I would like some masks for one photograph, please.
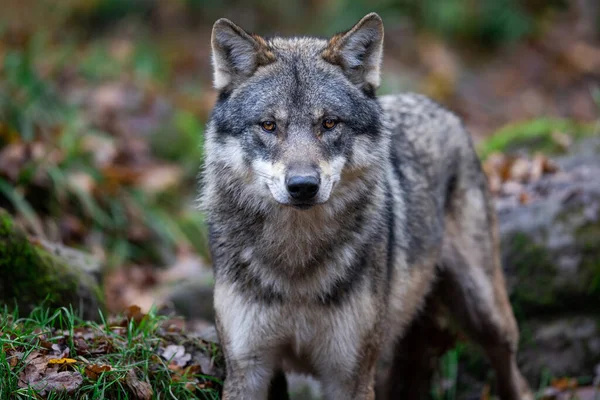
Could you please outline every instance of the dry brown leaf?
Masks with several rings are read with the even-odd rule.
[[[83,377],[78,371],[64,371],[60,372],[56,369],[47,371],[41,380],[31,384],[31,387],[43,396],[51,392],[61,392],[72,393],[80,387],[83,382]]]
[[[131,305],[125,310],[124,315],[127,321],[128,322],[132,320],[136,323],[140,323],[145,316],[147,315],[142,312],[140,307],[136,305]]]
[[[7,352],[7,354],[6,354],[9,364],[10,367],[15,367],[18,363],[21,358],[22,358],[23,354],[15,351],[16,352]]]
[[[22,388],[28,387],[30,383],[36,382],[40,380],[47,367],[47,361],[49,357],[38,351],[33,351],[28,355],[24,361],[25,365],[24,369],[20,372],[18,385]]]
[[[553,161],[548,158],[545,158],[544,161],[544,165],[543,172],[546,173],[554,173],[558,171],[559,169],[558,165]]]
[[[81,374],[76,371],[59,371],[60,363],[50,363],[50,361],[55,359],[40,352],[33,351],[25,360],[26,366],[21,372],[19,376],[18,386],[21,388],[31,387],[43,396],[50,392],[64,392],[71,393],[79,388],[83,380]]]
[[[532,181],[536,181],[541,178],[544,172],[544,165],[546,157],[539,153],[534,156],[534,157],[531,164],[530,176],[530,180]]]
[[[509,177],[507,180],[511,180],[523,183],[528,181],[530,176],[530,163],[527,159],[523,158],[515,158],[511,164],[510,168]]]
[[[110,365],[94,364],[90,364],[85,367],[85,373],[87,377],[94,381],[96,381],[102,373],[107,372],[112,370],[112,367]]]
[[[553,378],[551,382],[551,386],[556,389],[562,391],[570,389],[573,389],[577,387],[577,380],[573,378],[564,377],[562,378]]]
[[[128,373],[126,377],[126,383],[128,387],[134,395],[136,399],[141,400],[151,400],[153,393],[152,389],[149,383],[139,380],[136,374],[135,370],[131,369]]]
[[[567,47],[563,55],[568,62],[574,67],[580,71],[586,73],[592,73],[597,72],[600,68],[600,49],[583,41],[579,41]]]
[[[519,203],[524,205],[529,203],[531,200],[531,198],[528,193],[524,192],[521,192],[519,196]]]
[[[170,165],[154,165],[144,170],[140,178],[139,185],[146,193],[153,194],[163,192],[180,184],[182,180],[183,171],[181,167]]]
[[[101,170],[104,177],[104,181],[102,187],[97,190],[106,190],[112,193],[117,193],[119,188],[123,186],[131,186],[137,184],[140,176],[140,171],[136,169],[126,166],[114,165],[114,164],[106,167]]]

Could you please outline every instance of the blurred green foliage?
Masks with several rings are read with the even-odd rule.
[[[386,22],[394,24],[401,22],[412,23],[422,30],[450,40],[465,40],[485,47],[509,43],[535,33],[542,18],[551,11],[567,7],[565,0],[409,0],[330,0],[321,2],[314,0],[251,0],[247,1],[235,0],[212,1],[208,0],[171,0],[167,3],[156,0],[72,0],[64,2],[62,16],[72,23],[87,31],[105,28],[125,18],[145,20],[153,24],[166,14],[179,15],[182,23],[210,25],[215,19],[223,16],[238,20],[249,29],[259,29],[266,32],[331,34],[346,29],[367,13],[374,11],[380,13]]]
[[[193,35],[207,35],[213,21],[222,15],[231,18],[246,28],[264,33],[299,34],[330,34],[347,28],[368,12],[378,11],[390,27],[408,25],[423,33],[484,48],[504,45],[537,33],[547,14],[564,6],[563,1],[517,0],[289,0],[223,0],[66,0],[59,2],[41,0],[34,2],[13,3],[0,18],[0,150],[10,144],[44,142],[47,155],[27,160],[20,166],[16,178],[0,177],[0,205],[7,206],[23,215],[33,231],[43,230],[43,217],[58,219],[74,213],[101,241],[112,264],[151,261],[161,263],[182,241],[208,256],[202,214],[194,209],[198,171],[203,157],[201,145],[205,119],[209,109],[203,85],[209,74],[207,70],[199,71],[193,43],[206,46],[206,38]],[[65,94],[78,85],[87,90],[108,82],[120,82],[132,86],[144,96],[165,99],[169,108],[168,116],[157,121],[147,136],[151,155],[157,162],[180,166],[183,171],[178,188],[150,196],[135,185],[124,184],[112,189],[112,179],[94,163],[94,156],[85,146],[85,139],[91,136],[120,145],[121,137],[92,119],[80,103],[65,99]],[[517,136],[539,136],[570,122],[537,121],[491,140],[488,151],[502,148]],[[97,190],[90,192],[72,184],[72,175],[81,173],[90,176]],[[131,239],[129,229],[137,219],[152,233],[144,240]],[[184,44],[176,43],[187,35],[195,38]],[[60,157],[51,161],[52,151],[60,151]],[[48,179],[40,184],[40,174]],[[184,35],[171,35],[180,30]]]
[[[479,156],[483,159],[487,158],[492,152],[505,152],[510,153],[516,150],[526,150],[531,153],[538,152],[542,152],[546,154],[557,154],[565,151],[565,146],[560,144],[555,135],[565,135],[571,141],[579,139],[583,137],[598,133],[597,125],[588,123],[581,123],[573,120],[553,118],[539,118],[533,120],[509,124],[496,131],[479,145],[478,152]]]

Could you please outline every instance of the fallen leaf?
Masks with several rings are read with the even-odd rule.
[[[70,348],[64,343],[53,343],[55,344],[51,344],[51,348],[52,352],[50,355],[51,355],[53,359],[60,359],[67,358],[67,357],[70,353]]]
[[[58,372],[58,370],[50,370],[44,375],[42,379],[32,384],[31,387],[43,396],[51,392],[61,392],[72,393],[80,387],[83,381],[82,375],[76,371],[66,371]]]
[[[21,358],[22,358],[23,354],[19,352],[8,352],[6,357],[8,361],[10,367],[15,367],[18,363]]]
[[[553,378],[551,382],[551,386],[556,389],[562,391],[569,389],[572,389],[577,387],[577,380],[573,378],[564,377],[562,378]]]
[[[136,374],[135,370],[131,369],[127,374],[126,379],[126,383],[128,387],[131,391],[136,399],[141,400],[151,400],[153,393],[152,389],[149,383],[139,380]]]
[[[64,392],[71,393],[78,389],[84,379],[78,371],[59,371],[59,367],[65,364],[60,362],[50,362],[56,359],[39,352],[34,351],[25,359],[25,366],[19,375],[18,387],[22,388],[26,388],[30,387],[43,396],[50,392]]]
[[[183,171],[181,167],[170,165],[156,165],[145,169],[140,178],[139,186],[148,194],[154,194],[163,192],[180,184],[182,180]]]
[[[558,165],[553,161],[548,158],[545,158],[544,161],[543,169],[544,173],[554,173],[558,171],[559,169]]]
[[[20,371],[18,385],[21,388],[27,388],[31,384],[39,381],[42,377],[42,375],[45,371],[47,367],[47,362],[49,358],[42,353],[38,351],[33,351],[28,355],[24,361],[25,367]]]
[[[527,204],[531,201],[531,197],[526,192],[522,192],[519,196],[519,203],[525,205],[523,204]]]
[[[181,345],[169,345],[163,349],[160,355],[164,359],[172,364],[174,364],[179,367],[184,367],[191,359],[191,354],[187,354],[185,351],[185,347]]]
[[[92,364],[91,365],[87,365],[85,368],[85,373],[87,377],[95,381],[97,380],[102,373],[107,372],[112,370],[112,367],[110,365]]]
[[[127,322],[133,320],[134,322],[139,324],[145,316],[147,315],[142,312],[140,307],[136,305],[132,305],[127,308],[124,313],[125,319],[126,317]]]
[[[509,178],[511,180],[523,183],[529,181],[530,171],[530,163],[527,159],[523,158],[517,158],[513,160],[513,161],[510,167]]]
[[[48,360],[48,364],[59,364],[57,365],[64,364],[72,364],[77,363],[77,360],[69,358],[65,358],[57,359],[53,358]]]

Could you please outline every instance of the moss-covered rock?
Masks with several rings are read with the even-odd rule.
[[[600,358],[599,322],[600,318],[600,178],[600,136],[583,139],[568,155],[556,159],[561,171],[527,184],[526,190],[537,194],[532,202],[497,202],[497,207],[502,249],[502,259],[511,301],[521,328],[521,347],[520,358],[523,370],[532,381],[536,383],[545,369],[555,376],[581,376],[590,374]]]
[[[5,304],[10,308],[17,306],[21,314],[26,314],[45,301],[48,306],[71,306],[79,311],[84,318],[93,319],[98,316],[98,309],[103,307],[103,301],[97,278],[93,276],[91,269],[95,269],[97,264],[90,258],[74,250],[52,245],[30,238],[16,226],[10,215],[0,208],[0,304]]]
[[[527,203],[496,203],[500,226],[503,264],[505,268],[509,289],[517,315],[522,319],[565,312],[600,312],[600,214],[600,158],[594,149],[600,146],[600,137],[583,140],[577,152],[556,160],[562,168],[559,172],[528,184],[527,191],[536,193],[535,200]]]

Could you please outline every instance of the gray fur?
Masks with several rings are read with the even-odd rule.
[[[377,14],[369,14],[350,30],[327,41],[313,38],[267,39],[248,34],[229,21],[218,20],[212,33],[216,83],[221,92],[206,133],[206,159],[202,199],[208,218],[215,273],[215,305],[218,331],[227,363],[225,399],[267,399],[270,381],[278,370],[293,369],[313,374],[321,380],[327,399],[374,399],[376,385],[378,398],[419,397],[404,387],[388,385],[388,380],[398,380],[395,354],[401,347],[403,337],[427,303],[441,298],[464,329],[483,345],[498,374],[500,395],[505,399],[530,398],[530,393],[515,364],[515,354],[518,332],[506,295],[499,260],[494,218],[486,183],[469,137],[457,117],[423,96],[410,94],[377,98],[373,94],[379,82],[383,25]],[[308,203],[299,203],[288,194],[287,177],[301,169],[319,175],[319,193]],[[271,132],[261,128],[263,121],[273,121],[277,127]],[[333,129],[324,129],[326,118],[338,121]],[[381,367],[376,379],[377,360]]]

